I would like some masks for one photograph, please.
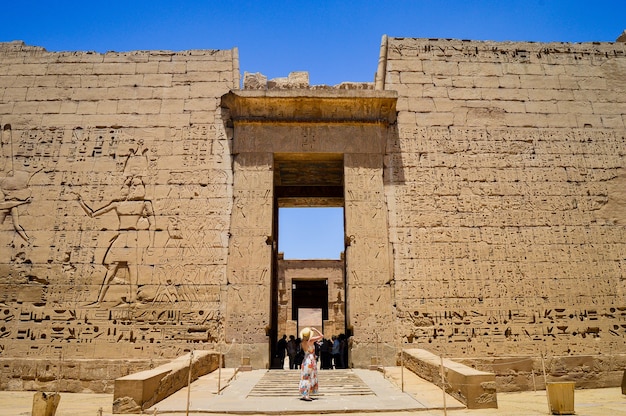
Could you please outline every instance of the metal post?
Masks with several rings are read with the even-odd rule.
[[[222,355],[221,348],[218,343],[218,361],[219,359],[218,368],[218,385],[217,394],[220,395],[221,393],[221,375],[222,359]]]
[[[447,416],[446,394],[445,385],[444,367],[443,364],[443,356],[440,356],[441,377],[442,388],[443,396],[443,400],[444,416]]]
[[[189,415],[190,399],[190,386],[191,382],[192,366],[193,354],[193,350],[191,350],[188,371],[188,375],[187,394],[186,415],[187,416]]]
[[[400,356],[401,370],[401,390],[404,394],[404,369],[403,356],[403,352],[402,343],[401,346]]]
[[[542,367],[544,382],[544,388],[547,387],[547,378],[545,366],[544,357],[544,356],[542,351],[541,356]]]

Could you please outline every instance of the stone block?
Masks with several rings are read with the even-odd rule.
[[[93,69],[91,72],[98,75],[127,74],[136,74],[135,63],[131,62],[104,62],[102,63],[97,63],[93,65]]]
[[[592,114],[594,113],[591,102],[571,101],[557,101],[557,108],[559,113],[572,114]]]
[[[429,74],[435,75],[439,75],[454,76],[459,75],[459,63],[452,61],[427,60],[422,63],[424,73]]]
[[[426,74],[422,72],[415,72],[412,71],[408,72],[400,72],[400,82],[403,84],[431,84],[433,81],[431,73]]]
[[[187,385],[189,379],[193,382],[199,377],[217,369],[220,361],[220,354],[209,351],[194,351],[192,356],[186,354],[168,363],[150,370],[143,371],[119,378],[115,380],[114,395],[114,402],[120,403],[119,407],[114,405],[114,414],[117,407],[117,413],[122,413],[122,409],[135,409],[138,405],[139,409],[147,409]],[[191,376],[188,375],[191,370]],[[132,413],[125,410],[124,412]]]
[[[609,115],[605,116],[601,117],[602,122],[602,126],[606,128],[617,129],[622,129],[626,127],[624,123],[623,117],[618,115]]]
[[[424,84],[423,87],[421,96],[425,97],[438,98],[450,98],[449,93],[450,89],[446,87],[437,87],[431,84]],[[461,94],[456,93],[456,99],[463,99]],[[475,93],[474,97],[480,98],[480,92],[477,96]]]
[[[182,113],[184,108],[184,99],[171,99],[167,100],[161,100],[160,114],[169,113],[176,113],[174,114]]]
[[[528,91],[523,89],[511,88],[483,88],[479,90],[481,94],[481,98],[485,100],[493,100],[528,101]]]
[[[32,416],[54,416],[56,412],[61,396],[57,393],[47,394],[44,392],[36,392],[33,398]]]
[[[535,75],[520,75],[520,84],[521,88],[530,89],[560,89],[560,78],[557,76]]]
[[[470,76],[479,78],[492,76],[496,77],[502,75],[502,70],[500,65],[495,65],[488,63],[466,62],[459,62],[458,69],[459,75],[464,76]]]
[[[566,101],[574,101],[574,94],[572,90],[548,89],[527,89],[528,97],[530,101],[551,101],[555,100]]]
[[[482,90],[477,88],[448,88],[448,97],[453,100],[476,100],[481,99],[482,95]]]
[[[26,100],[27,87],[9,87],[5,88],[1,99],[5,102],[9,102],[22,101]]]
[[[422,98],[412,97],[408,99],[408,106],[412,111],[417,112],[433,112],[437,111],[434,102],[433,98]]]
[[[97,111],[98,105],[99,103],[95,101],[82,101],[78,103],[78,106],[76,112],[78,114],[95,114]]]
[[[150,61],[148,62],[141,62],[136,64],[136,74],[155,74],[159,72],[159,65],[163,62],[155,61]]]
[[[118,101],[116,100],[104,100],[97,102],[97,106],[96,113],[101,114],[116,114],[117,112],[117,105]]]
[[[441,374],[443,365],[443,373],[445,377],[445,388],[446,392],[465,404],[470,409],[497,408],[496,383],[495,374],[477,370],[449,359],[443,359],[423,349],[405,349],[402,353],[406,367],[421,377],[440,386],[442,385]]]
[[[172,77],[171,73],[160,73],[158,74],[145,74],[142,81],[141,86],[144,87],[170,87],[172,84]],[[175,73],[183,73],[181,72],[172,72]]]
[[[187,67],[186,63],[181,61],[175,62],[158,62],[158,69],[152,73],[157,72],[161,74],[184,73],[187,71]],[[154,62],[150,62],[149,65],[154,65]]]
[[[560,415],[571,415],[575,414],[574,407],[574,396],[575,382],[549,382],[546,387],[547,392],[549,409],[551,414]]]
[[[416,121],[418,125],[427,126],[448,126],[453,125],[454,119],[454,114],[445,112],[441,113],[416,113],[415,115]]]
[[[116,87],[120,85],[121,75],[104,75],[98,76],[89,74],[85,74],[80,76],[80,87],[85,88],[103,88]],[[130,78],[126,75],[123,79],[127,80]],[[136,80],[129,85],[137,84]]]

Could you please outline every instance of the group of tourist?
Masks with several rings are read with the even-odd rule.
[[[331,339],[323,338],[314,343],[315,349],[315,355],[319,362],[319,369],[337,369],[348,368],[348,340],[344,333],[339,335],[333,335]],[[288,337],[284,335],[278,340],[276,348],[277,368],[284,368],[286,357],[288,360],[289,369],[300,369],[305,353],[301,346],[301,337],[296,338],[293,334]]]
[[[310,394],[315,394],[318,388],[317,375],[319,357],[320,369],[336,369],[347,368],[348,358],[348,345],[347,338],[343,333],[338,336],[333,335],[331,340],[324,338],[323,334],[315,328],[307,328],[301,331],[298,338],[291,334],[288,341],[285,334],[277,341],[276,356],[279,368],[284,368],[284,360],[287,355],[289,362],[289,369],[301,369],[301,375],[299,389],[301,399],[307,401],[313,400]]]

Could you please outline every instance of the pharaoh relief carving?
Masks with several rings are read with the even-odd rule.
[[[129,303],[136,302],[138,283],[138,265],[141,261],[143,249],[151,250],[154,246],[155,218],[151,200],[145,200],[145,186],[141,177],[137,176],[131,176],[126,178],[123,186],[120,191],[120,199],[111,201],[98,209],[93,209],[78,194],[78,202],[85,212],[92,218],[113,210],[117,216],[119,224],[117,235],[111,239],[102,263],[107,268],[99,293],[96,304],[100,304],[103,300],[110,285],[116,276],[119,269],[123,267],[127,269],[130,281],[129,298],[124,300]],[[149,229],[149,241],[147,247],[143,247],[139,242],[139,231]]]
[[[130,151],[124,166],[124,181],[117,198],[97,208],[92,208],[79,193],[76,194],[79,205],[90,218],[94,218],[109,212],[113,212],[117,218],[118,225],[116,234],[109,240],[107,248],[101,263],[106,269],[97,298],[91,305],[97,306],[102,303],[111,285],[121,281],[128,285],[128,296],[122,296],[118,301],[133,304],[137,301],[139,272],[139,266],[145,253],[154,250],[156,223],[152,201],[146,198],[146,191],[143,178],[146,174],[148,165],[147,149],[137,148]],[[125,269],[128,276],[128,281],[117,278],[121,269]],[[144,231],[148,231],[148,240],[145,242],[140,238]]]
[[[28,184],[31,176],[28,172],[20,171],[10,171],[8,175],[0,178],[0,197],[2,198],[0,202],[0,224],[3,224],[7,216],[11,217],[14,231],[27,243],[29,239],[25,229],[21,226],[19,219],[19,211],[18,207],[31,202],[30,190]]]
[[[12,228],[15,232],[24,242],[29,243],[29,237],[25,229],[20,222],[20,207],[31,202],[32,198],[29,183],[33,176],[42,169],[36,169],[32,172],[22,168],[18,168],[14,165],[15,161],[14,148],[11,125],[7,124],[2,129],[2,137],[0,142],[2,150],[1,154],[2,158],[2,173],[0,177],[0,225],[4,224],[7,217],[11,217]]]

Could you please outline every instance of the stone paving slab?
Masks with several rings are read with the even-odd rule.
[[[305,402],[299,399],[297,383],[293,385],[293,393],[280,397],[272,396],[264,397],[250,396],[250,393],[266,374],[268,370],[257,370],[240,373],[220,395],[207,395],[205,387],[212,382],[202,378],[193,384],[190,393],[190,413],[230,413],[245,414],[254,413],[275,414],[298,413],[360,412],[409,411],[423,411],[429,409],[428,401],[423,402],[401,391],[378,371],[355,369],[349,371],[359,378],[374,393],[363,395],[344,395],[324,394],[323,375],[320,371],[320,393],[313,402]],[[186,411],[187,391],[180,391],[147,410],[148,414],[156,410],[158,414],[165,414]],[[454,405],[454,399],[450,398],[451,405]],[[457,407],[462,407],[456,402]]]
[[[387,411],[379,410],[376,416],[444,416],[442,404],[443,396],[441,390],[410,372],[396,367],[387,367],[383,376],[399,389],[404,378],[404,392],[411,396],[428,408],[418,412],[412,411]],[[473,410],[461,408],[453,409],[447,407],[447,416],[530,416],[549,415],[546,391],[530,392],[498,393],[498,409],[483,409]],[[622,395],[619,386],[614,388],[575,390],[575,411],[577,416],[626,416],[626,396]],[[56,416],[111,416],[113,394],[62,393]],[[0,391],[0,416],[29,416],[31,411],[34,391]],[[368,411],[353,411],[337,408],[331,411],[318,410],[306,405],[317,405],[316,401],[307,403],[294,399],[294,408],[301,405],[301,409],[283,413],[287,415],[310,416],[323,412],[328,416],[348,413],[357,414],[371,413]],[[200,395],[208,396],[217,394],[217,370],[192,385],[192,401]],[[233,375],[232,369],[223,369],[220,384],[222,389]],[[221,413],[212,412],[213,416],[238,414],[261,415],[265,413],[236,411]],[[171,416],[185,414],[184,405],[183,410],[169,413],[156,413],[162,416]],[[186,388],[177,393],[181,403],[186,403]],[[198,415],[203,413],[195,412],[190,415]],[[144,414],[154,414],[145,411]],[[276,397],[270,404],[275,403]],[[251,384],[249,379],[246,383]],[[358,396],[353,397],[358,400]]]

